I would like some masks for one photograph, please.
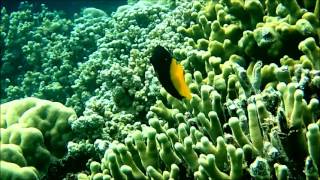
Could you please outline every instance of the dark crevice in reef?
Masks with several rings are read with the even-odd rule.
[[[82,171],[87,168],[87,163],[89,159],[92,159],[92,154],[91,154],[84,152],[79,152],[78,155],[74,156],[68,156],[61,160],[55,160],[50,164],[47,175],[41,179],[46,180],[59,180],[66,179],[70,180],[72,179],[76,179],[78,178],[73,175],[78,172]],[[99,158],[96,158],[97,161],[99,161]]]

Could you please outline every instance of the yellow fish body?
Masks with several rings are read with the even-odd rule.
[[[154,69],[158,76],[158,78],[160,82],[167,92],[173,96],[174,97],[180,100],[183,98],[191,99],[191,93],[185,81],[183,67],[178,63],[177,62],[165,48],[161,46],[158,46],[154,48],[150,61],[154,68]]]

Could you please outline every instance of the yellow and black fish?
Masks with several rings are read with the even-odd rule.
[[[191,94],[189,89],[185,81],[184,76],[184,71],[182,65],[178,64],[177,62],[171,55],[164,47],[157,45],[153,50],[152,56],[150,59],[151,64],[152,64],[160,82],[167,92],[169,93],[174,97],[180,100],[184,98],[191,99]]]

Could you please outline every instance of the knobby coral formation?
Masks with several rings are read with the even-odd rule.
[[[81,152],[89,152],[95,154],[88,162],[88,171],[78,172],[77,179],[240,179],[318,179],[320,174],[320,44],[320,1],[272,0],[229,0],[165,1],[154,3],[144,0],[137,3],[121,7],[110,17],[101,11],[93,8],[85,9],[80,17],[69,23],[71,34],[51,35],[61,37],[74,48],[61,48],[71,56],[60,58],[67,61],[76,56],[79,68],[68,74],[76,79],[74,83],[60,84],[64,88],[72,90],[64,98],[65,103],[73,107],[82,116],[71,122],[72,131],[76,133],[76,137],[68,143],[68,155],[73,156]],[[152,67],[148,62],[152,48],[159,44],[166,46],[184,67],[186,81],[192,93],[191,100],[177,100],[160,87]],[[3,65],[10,66],[14,58],[9,55],[12,50],[8,44],[9,34],[15,32],[15,28],[29,24],[31,29],[43,25],[26,23],[18,14],[29,13],[28,9],[10,15],[12,19],[15,15],[19,21],[15,23],[9,22],[9,16],[3,16],[4,21],[1,25],[5,30],[0,39],[6,50],[1,56],[6,57]],[[22,166],[21,150],[16,147],[4,147],[4,150],[9,149],[17,154],[17,165]],[[28,73],[21,72],[20,79],[10,76],[3,83],[20,82]],[[52,65],[50,55],[40,55],[49,59],[45,61]],[[29,67],[34,72],[42,67]],[[7,100],[16,98],[7,93]],[[28,174],[34,173],[35,169],[27,169]],[[32,91],[34,96],[40,90],[36,88]],[[24,60],[25,56],[21,55],[15,59]],[[54,23],[55,19],[48,19],[49,23]],[[85,52],[80,51],[82,47],[87,47]],[[30,41],[14,42],[25,44]],[[51,14],[45,10],[41,14]],[[16,170],[20,174],[24,169]],[[32,59],[39,60],[32,54]],[[61,20],[65,22],[69,22],[66,18]],[[25,132],[17,128],[19,133]],[[6,91],[11,92],[9,86]]]
[[[72,121],[77,118],[74,110],[66,107],[59,103],[35,98],[24,98],[26,99],[17,100],[5,103],[0,106],[1,110],[1,144],[0,148],[1,156],[1,177],[5,179],[38,179],[46,174],[51,160],[55,158],[62,158],[67,151],[66,147],[66,143],[72,139],[72,132],[68,121]]]

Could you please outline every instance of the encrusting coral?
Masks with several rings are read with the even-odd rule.
[[[77,179],[200,179],[319,179],[320,171],[320,52],[320,1],[273,0],[199,0],[190,2],[182,1],[161,1],[170,5],[153,4],[145,1],[121,7],[110,18],[97,9],[86,9],[76,22],[87,25],[74,25],[73,32],[79,32],[74,37],[76,42],[78,36],[83,36],[82,31],[91,31],[87,42],[78,42],[95,46],[79,56],[84,58],[75,72],[77,79],[70,87],[74,91],[65,99],[67,104],[72,106],[82,115],[70,124],[77,137],[68,143],[69,156],[75,156],[82,151],[96,153],[87,163],[88,171],[78,170]],[[160,87],[151,65],[148,63],[152,48],[160,44],[165,46],[184,67],[186,81],[192,94],[191,100],[177,100]],[[22,168],[25,164],[20,150],[14,145],[2,148],[4,152],[16,154],[15,163]],[[24,171],[31,176],[39,170],[20,168],[17,175]],[[40,147],[39,151],[45,154],[47,150]],[[101,28],[106,28],[105,32],[100,32]]]

